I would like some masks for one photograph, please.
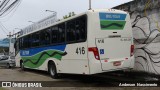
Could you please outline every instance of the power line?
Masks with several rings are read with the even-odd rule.
[[[1,12],[0,16],[4,15],[6,12],[10,12],[9,11],[15,3],[16,2],[13,3],[7,7],[5,5],[6,8],[3,9],[2,7],[0,14]]]
[[[10,1],[11,0],[5,0],[3,4],[1,4],[0,8],[1,10],[0,11],[4,9]]]
[[[12,11],[15,10],[13,13],[16,11],[17,8],[20,5],[21,0],[14,0],[14,1],[13,0],[4,0],[1,2],[1,4],[0,4],[0,18],[4,17],[7,15]],[[0,27],[2,31],[7,35],[8,33],[7,32],[11,32],[8,29],[6,29],[6,27],[0,22]],[[6,32],[6,31],[8,31]]]
[[[4,25],[0,22],[0,24],[2,27],[3,28],[7,31],[10,32]]]
[[[7,3],[7,0],[3,0],[0,6],[0,9],[5,3],[6,1]]]
[[[11,14],[6,18],[2,18],[6,16],[6,15],[1,16],[0,21],[6,22],[7,21],[11,18],[12,18],[12,17],[17,10],[18,6],[19,8],[20,3],[14,8],[16,9],[13,9]]]
[[[20,2],[17,2],[17,6],[16,4],[7,14],[4,15],[3,13],[3,16],[0,16],[2,18],[9,14],[12,10],[13,14],[11,14],[9,18],[11,18],[13,15],[15,11],[16,13],[16,11],[20,4],[22,0],[18,1]],[[13,10],[14,10],[14,11],[13,12]]]
[[[0,5],[1,7],[0,7],[0,17],[3,17],[9,14],[13,9],[15,9],[16,7],[19,6],[21,0],[16,0],[14,1],[11,4],[9,3],[10,0],[5,1]],[[8,2],[7,2],[8,1]],[[6,2],[6,3],[5,2]],[[9,5],[8,4],[9,4]],[[8,12],[8,13],[7,13]]]
[[[11,8],[14,9],[12,10],[12,14],[10,14],[10,16],[8,16],[8,19],[4,21],[7,21],[9,18],[11,18],[17,10],[17,9],[21,3],[22,0],[20,0],[14,8]],[[5,16],[4,15],[2,17],[5,17],[6,15]],[[14,11],[13,11],[14,10]]]
[[[4,29],[2,23],[0,21],[1,29],[7,36],[7,33]]]

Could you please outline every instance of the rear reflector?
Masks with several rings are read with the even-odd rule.
[[[128,60],[128,58],[125,58],[125,60]]]
[[[100,60],[99,53],[98,52],[98,48],[96,47],[90,47],[92,48],[88,48],[88,52],[89,51],[94,53],[94,57],[98,60]]]
[[[108,62],[108,60],[104,60],[104,62]]]
[[[133,56],[134,54],[134,45],[131,45],[130,52],[130,56]]]

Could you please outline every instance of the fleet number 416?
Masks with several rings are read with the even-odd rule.
[[[84,56],[85,52],[85,47],[77,47],[76,52],[78,54],[83,54]]]

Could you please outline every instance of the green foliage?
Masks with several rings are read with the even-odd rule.
[[[0,90],[9,90],[5,88],[1,88],[0,86]]]
[[[0,47],[0,53],[3,53],[5,50],[5,52],[9,52],[9,48],[7,47]],[[3,50],[4,50],[4,51],[3,52]]]
[[[76,15],[75,12],[69,12],[69,14],[64,16],[63,15],[63,19],[67,19],[68,18]]]

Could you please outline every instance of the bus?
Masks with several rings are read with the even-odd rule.
[[[26,68],[40,70],[48,71],[52,78],[57,78],[59,74],[80,74],[89,75],[101,73],[114,71],[121,70],[129,70],[133,69],[134,65],[134,48],[131,23],[129,13],[123,11],[112,9],[98,9],[96,10],[89,10],[85,12],[71,17],[63,20],[57,21],[54,23],[45,27],[21,35],[17,38],[16,43],[16,66],[21,68],[23,70]]]

